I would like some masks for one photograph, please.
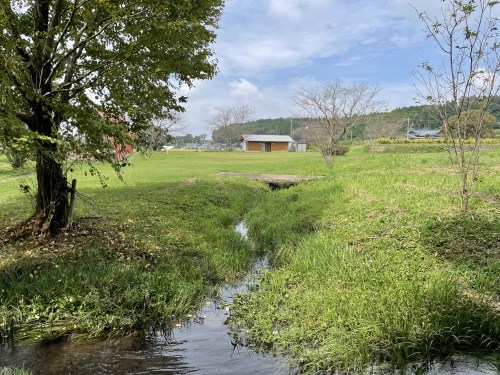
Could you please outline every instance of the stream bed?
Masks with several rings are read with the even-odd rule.
[[[154,335],[147,337],[138,335],[110,339],[102,341],[90,341],[66,340],[50,344],[29,344],[17,343],[11,346],[0,346],[0,366],[21,367],[31,370],[34,374],[51,375],[82,375],[167,374],[241,374],[282,375],[295,373],[287,364],[285,358],[268,356],[255,352],[248,348],[233,345],[226,321],[229,316],[226,307],[231,302],[234,295],[245,291],[249,282],[259,274],[260,270],[268,268],[267,259],[261,259],[254,266],[248,277],[237,286],[228,286],[222,290],[220,299],[209,301],[198,312],[197,316],[179,327],[175,328],[167,335]],[[494,375],[500,373],[500,357],[496,356],[480,359],[470,356],[455,356],[444,362],[431,365],[424,374],[433,375]],[[396,374],[401,372],[381,367],[370,369],[366,374]],[[243,238],[247,238],[247,229],[243,221],[234,228]],[[415,373],[408,369],[408,374]]]
[[[222,290],[220,299],[209,301],[198,312],[196,317],[174,329],[167,335],[155,335],[150,337],[130,336],[99,341],[64,340],[54,344],[24,344],[20,343],[10,347],[0,347],[0,366],[21,367],[31,370],[35,374],[52,375],[83,375],[164,374],[269,374],[282,375],[291,373],[284,359],[279,357],[265,356],[248,348],[234,346],[225,323],[229,316],[225,305],[231,303],[234,294],[246,291],[246,286],[252,277],[256,277],[260,270],[268,267],[266,259],[261,259],[254,266],[248,277],[239,285],[226,287]],[[234,228],[246,240],[248,230],[243,221]]]
[[[32,370],[34,374],[77,374],[81,375],[108,374],[118,375],[129,374],[186,374],[190,373],[203,374],[290,374],[283,358],[267,356],[254,352],[249,348],[234,347],[228,334],[228,328],[225,322],[228,317],[225,304],[231,302],[231,296],[244,290],[242,285],[235,287],[228,287],[223,292],[221,301],[211,301],[198,312],[198,317],[180,327],[173,329],[169,336],[158,335],[147,337],[131,336],[92,342],[66,341],[49,345],[38,344],[30,345],[21,344],[10,348],[0,348],[0,366],[22,367]]]

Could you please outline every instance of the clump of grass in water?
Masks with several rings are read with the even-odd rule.
[[[0,367],[0,375],[32,375],[32,372],[21,368],[2,367],[1,369]]]
[[[333,368],[344,370],[357,370],[371,363],[388,360],[404,366],[409,362],[457,349],[498,348],[499,318],[484,306],[477,306],[463,297],[458,289],[456,281],[448,270],[440,269],[437,264],[423,261],[420,255],[389,251],[380,249],[362,255],[353,249],[347,249],[330,237],[321,236],[302,243],[292,254],[286,268],[267,273],[258,291],[237,300],[233,317],[236,321],[244,319],[240,327],[249,333],[249,339],[262,348],[282,350],[290,354],[300,362],[304,369],[324,371]]]

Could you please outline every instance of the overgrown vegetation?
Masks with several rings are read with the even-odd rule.
[[[193,310],[222,283],[234,281],[246,271],[258,253],[268,250],[273,267],[250,293],[238,297],[231,311],[233,332],[251,346],[286,353],[306,372],[345,370],[359,371],[375,362],[391,361],[397,366],[469,350],[494,351],[500,349],[500,304],[499,204],[500,200],[499,147],[484,150],[476,192],[471,201],[472,212],[465,216],[459,215],[459,195],[450,195],[454,182],[445,152],[392,154],[367,152],[364,144],[351,144],[349,153],[338,161],[337,168],[329,174],[318,153],[220,153],[176,151],[152,154],[150,159],[137,156],[121,183],[107,166],[100,167],[102,174],[111,176],[104,191],[97,180],[80,170],[74,172],[79,188],[76,231],[42,244],[29,237],[17,242],[7,240],[2,244],[0,262],[0,317],[3,333],[15,338],[44,339],[72,333],[88,336],[167,328]],[[12,227],[30,214],[30,201],[19,192],[19,184],[30,186],[29,176],[0,184],[1,227]],[[219,178],[212,176],[221,171],[315,175],[327,174],[324,178],[272,192],[260,184],[243,179]],[[256,246],[251,248],[232,229],[244,216],[250,227],[250,235]]]
[[[473,213],[462,218],[454,204],[460,197],[448,195],[453,183],[445,153],[396,155],[392,154],[369,155],[363,147],[357,147],[341,162],[332,176],[270,195],[250,213],[251,236],[261,247],[272,250],[274,269],[266,274],[254,292],[239,297],[232,309],[234,334],[239,337],[245,332],[244,341],[259,348],[287,353],[307,372],[360,371],[373,363],[389,361],[402,368],[413,362],[448,355],[457,351],[479,350],[494,351],[500,347],[500,303],[498,209],[500,180],[497,171],[499,148],[485,151]]]
[[[78,225],[73,233],[66,233],[47,242],[39,242],[33,238],[15,239],[15,224],[29,216],[31,202],[19,192],[19,184],[30,185],[30,180],[12,180],[0,185],[2,210],[1,227],[11,227],[2,232],[0,271],[0,329],[7,337],[36,339],[76,332],[89,336],[97,336],[154,328],[165,329],[189,312],[195,311],[203,299],[223,283],[234,281],[247,270],[256,254],[233,230],[234,226],[267,190],[265,186],[252,181],[215,179],[210,176],[229,167],[241,167],[235,171],[255,170],[255,165],[262,165],[262,156],[219,153],[175,153],[158,153],[149,158],[136,157],[124,183],[114,177],[111,168],[102,166],[101,172],[112,177],[107,182],[109,188],[103,190],[95,177],[85,175],[83,170],[75,171],[80,193],[76,213]],[[273,156],[290,167],[295,160],[291,154]],[[305,167],[316,164],[316,155],[308,155]],[[269,165],[269,171],[274,173],[276,166]]]

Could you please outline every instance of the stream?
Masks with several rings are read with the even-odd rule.
[[[149,337],[131,336],[92,342],[73,340],[67,340],[49,345],[39,344],[18,344],[12,347],[0,347],[0,366],[21,367],[31,370],[35,374],[52,375],[83,375],[164,374],[272,374],[279,375],[290,374],[290,370],[287,366],[283,358],[262,355],[244,347],[235,347],[232,343],[225,322],[229,316],[225,306],[231,302],[234,295],[246,290],[246,285],[262,269],[268,267],[267,260],[261,259],[254,266],[248,277],[239,285],[226,287],[222,290],[220,299],[207,302],[198,312],[196,316],[181,326],[173,329],[167,336],[157,335]],[[234,229],[246,240],[248,229],[242,221]]]
[[[31,370],[35,374],[93,375],[154,374],[243,374],[282,375],[295,373],[287,366],[285,358],[266,356],[244,347],[235,347],[232,343],[225,323],[229,315],[225,305],[230,304],[234,295],[245,291],[249,282],[258,275],[260,270],[268,268],[267,259],[261,259],[254,266],[248,277],[237,286],[228,286],[222,290],[220,299],[207,302],[194,318],[171,331],[169,335],[131,336],[110,339],[103,341],[89,341],[67,340],[51,344],[27,344],[19,343],[12,346],[0,347],[0,366],[19,367]],[[467,356],[455,356],[443,363],[435,363],[424,373],[431,375],[496,375],[500,373],[500,357],[478,359]],[[243,238],[247,238],[247,226],[242,222],[234,228]],[[382,366],[377,369],[373,368],[366,374],[387,374],[387,369]],[[401,371],[389,371],[394,375]],[[414,373],[409,369],[408,374]]]

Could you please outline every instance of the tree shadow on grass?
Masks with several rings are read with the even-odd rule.
[[[438,218],[426,223],[421,229],[421,239],[426,247],[432,252],[445,259],[456,264],[467,265],[481,267],[492,261],[500,261],[500,217],[489,218],[478,215],[465,215],[442,219]]]
[[[255,254],[232,229],[241,215],[265,189],[253,183],[222,184],[216,181],[192,182],[175,184],[158,184],[89,193],[90,199],[96,198],[99,209],[96,216],[86,217],[76,216],[76,226],[72,232],[64,232],[57,236],[43,239],[30,235],[8,237],[8,228],[0,229],[0,296],[0,335],[12,336],[15,328],[22,326],[24,332],[33,331],[32,326],[41,327],[37,334],[45,335],[45,328],[49,326],[51,335],[75,330],[90,335],[105,335],[111,332],[123,332],[168,326],[173,322],[173,317],[180,317],[198,308],[202,295],[207,295],[223,282],[237,276],[249,268]]]

